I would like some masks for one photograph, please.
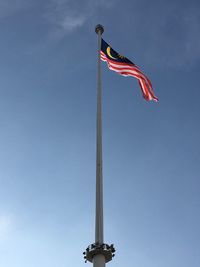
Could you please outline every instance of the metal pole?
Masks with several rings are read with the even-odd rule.
[[[102,95],[101,74],[101,61],[100,57],[101,45],[101,36],[104,30],[102,26],[101,25],[97,25],[95,29],[95,30],[98,35],[98,62],[97,83],[97,129],[96,150],[96,208],[95,229],[95,243],[102,244],[103,242],[104,235],[103,234],[103,185],[102,164]]]
[[[101,25],[97,25],[95,29],[95,30],[98,35],[98,52],[97,85],[97,128],[96,151],[96,206],[95,229],[95,243],[100,245],[103,244],[104,235],[103,230],[103,185],[102,162],[102,95],[101,72],[101,61],[100,57],[101,45],[101,36],[104,30],[102,26]],[[104,267],[105,265],[105,259],[104,255],[100,254],[93,256],[93,267]]]
[[[105,267],[105,259],[104,255],[100,254],[98,254],[94,256],[93,259],[93,267]]]
[[[101,49],[101,36],[104,31],[103,26],[97,24],[95,30],[98,35],[98,60],[97,83],[97,130],[96,128],[97,133],[96,144],[96,203],[95,226],[95,243],[89,245],[83,253],[84,255],[85,262],[89,261],[89,262],[93,263],[93,267],[104,267],[107,262],[111,261],[115,254],[115,249],[113,244],[109,245],[104,243],[103,214],[103,186],[102,163],[102,98],[101,75],[101,59],[100,55]]]

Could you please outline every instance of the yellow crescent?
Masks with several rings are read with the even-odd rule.
[[[108,55],[109,55],[109,57],[113,59],[118,59],[116,58],[111,55],[110,49],[112,49],[108,46],[106,50]]]

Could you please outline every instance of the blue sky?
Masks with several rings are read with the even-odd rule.
[[[117,250],[116,256],[109,266],[166,267],[200,267],[200,173],[199,75],[200,71],[200,1],[173,1],[143,0],[123,1],[87,0],[83,1],[59,0],[40,1],[26,0],[0,0],[0,29],[1,33],[0,52],[0,214],[0,267],[46,267],[83,266],[82,253],[88,245],[94,241],[95,154],[97,37],[94,30],[96,24],[101,23],[105,26],[104,38],[116,50],[137,64],[150,78],[155,89],[155,93],[159,98],[159,103],[149,103],[143,100],[137,81],[130,77],[125,78],[109,70],[102,61],[103,104],[103,147],[105,207],[105,242],[114,243]]]

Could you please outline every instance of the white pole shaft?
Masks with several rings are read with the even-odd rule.
[[[101,61],[100,57],[101,45],[101,31],[98,31],[98,62],[97,83],[97,138],[96,165],[96,212],[95,233],[95,242],[101,244],[103,243],[104,236],[103,233],[103,185],[102,164],[102,96],[101,75]]]

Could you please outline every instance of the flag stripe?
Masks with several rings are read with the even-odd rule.
[[[139,70],[137,68],[136,70],[134,64],[132,68],[129,65],[127,68],[126,62],[124,65],[122,62],[119,67],[117,63],[116,65],[116,62],[106,58],[103,56],[104,61],[108,61],[107,62],[109,69],[110,69],[119,73],[124,76],[132,76],[140,80],[140,86],[142,90],[143,95],[145,98],[146,99],[154,99],[155,101],[159,100],[154,96],[152,89],[151,88],[152,86],[150,80]],[[145,82],[141,81],[144,80]],[[147,97],[144,96],[148,95],[147,96]],[[123,66],[121,65],[123,64]]]
[[[102,62],[103,61],[106,61],[109,69],[110,69],[124,76],[131,76],[136,78],[137,80],[138,78],[139,85],[141,89],[143,97],[147,100],[151,100],[158,101],[158,99],[154,94],[151,82],[150,81],[146,75],[134,64],[132,62],[132,64],[125,62],[119,62],[111,59],[107,57],[107,56],[102,50],[100,54]]]
[[[120,73],[121,72],[126,72],[131,74],[129,75],[137,75],[145,80],[149,83],[149,81],[147,77],[140,71],[136,70],[134,67],[131,69],[126,67],[126,65],[122,66],[124,67],[119,67],[115,64],[114,64],[109,61],[108,63],[110,70],[112,67],[112,71],[113,70]]]
[[[133,68],[133,67],[138,70],[140,71],[139,67],[136,65],[132,63],[132,64],[124,62],[121,62],[115,61],[107,57],[105,53],[104,55],[104,52],[101,51],[101,55],[99,56],[101,56],[101,60],[104,61],[110,60],[108,61],[115,63],[120,67],[121,66],[122,66],[126,65],[128,69],[129,68]]]
[[[121,72],[125,71],[130,73],[130,75],[133,74],[133,75],[136,74],[140,74],[141,78],[142,76],[151,86],[151,83],[147,77],[137,68],[136,69],[134,65],[132,66],[127,66],[127,64],[125,63],[121,63],[119,67],[118,62],[113,61],[109,59],[105,58],[104,62],[105,61],[107,61],[109,69],[111,66],[112,70],[113,70],[117,72]]]

